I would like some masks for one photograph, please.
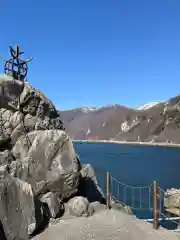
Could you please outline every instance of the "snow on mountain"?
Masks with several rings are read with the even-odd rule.
[[[153,102],[149,103],[142,105],[141,106],[136,109],[138,110],[146,110],[160,103],[158,102]]]
[[[81,111],[85,113],[91,112],[97,110],[99,108],[93,107],[85,107],[81,108]]]
[[[83,107],[75,108],[67,111],[72,111],[70,110],[77,112],[89,113],[90,112],[96,111],[107,108],[115,108],[124,107],[118,104],[108,104],[106,105],[105,105],[101,107]],[[142,105],[135,109],[138,110],[146,110],[160,103],[158,102],[153,102],[149,103]],[[59,110],[62,111],[64,110]]]

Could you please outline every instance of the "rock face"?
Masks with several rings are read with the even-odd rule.
[[[84,112],[83,109],[74,109],[67,111],[60,111],[61,117],[64,123],[67,130],[68,135],[73,139],[81,140],[85,139],[90,140],[112,140],[142,142],[142,141],[147,142],[157,142],[180,143],[180,95],[175,97],[168,100],[168,101],[155,104],[151,104],[151,107],[140,109],[141,110],[129,108],[119,105],[106,106],[92,111],[88,111]]]
[[[164,204],[167,210],[168,209],[177,209],[178,212],[180,209],[180,189],[176,189],[172,188],[173,189],[168,189],[165,194],[164,199]]]
[[[53,218],[60,217],[64,211],[64,203],[67,202],[72,215],[89,215],[90,206],[89,201],[102,201],[103,197],[101,190],[98,185],[94,172],[90,165],[81,165],[75,151],[70,137],[67,135],[59,114],[52,102],[48,99],[40,92],[32,87],[27,83],[23,83],[6,76],[0,76],[0,175],[0,225],[5,235],[8,240],[23,240],[34,234],[43,227],[44,221]],[[91,185],[87,184],[87,180],[91,181]]]
[[[36,194],[44,193],[47,191],[58,191],[62,199],[68,195],[75,192],[77,188],[78,184],[78,174],[79,166],[74,149],[72,143],[69,138],[64,131],[60,130],[47,130],[45,131],[33,131],[29,133],[25,136],[20,138],[13,147],[12,152],[16,160],[16,164],[15,169],[13,169],[14,174],[19,178],[30,183],[35,191]],[[31,144],[28,149],[26,137],[27,136]]]
[[[35,206],[34,201],[34,197],[31,185],[26,182],[22,181],[19,179],[12,177],[5,171],[1,171],[0,193],[0,219],[2,223],[4,231],[8,240],[19,239],[28,239],[28,235],[32,234],[36,227]]]
[[[58,130],[64,130],[64,127],[60,119],[59,115],[51,101],[47,99],[44,95],[32,87],[27,83],[24,84],[22,91],[19,95],[18,89],[19,85],[22,87],[19,83],[19,81],[16,81],[10,78],[9,79],[1,77],[0,80],[1,84],[0,86],[7,85],[12,87],[6,88],[6,91],[3,96],[3,99],[10,100],[8,99],[15,101],[8,101],[8,104],[4,101],[0,110],[0,122],[3,129],[1,129],[1,135],[5,136],[10,137],[13,144],[22,136],[26,133],[30,132],[34,130],[50,130],[54,129]],[[17,90],[10,99],[9,94],[11,97],[11,90],[13,87]],[[9,105],[13,106],[14,110],[9,110]],[[7,84],[7,82],[11,82],[11,84]],[[3,124],[1,123],[3,119]]]

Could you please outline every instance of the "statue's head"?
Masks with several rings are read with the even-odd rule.
[[[20,49],[20,45],[16,44],[18,45],[15,45],[14,49],[11,45],[9,48],[10,48],[10,53],[13,58],[18,59],[20,55],[24,53],[25,52],[21,52]]]

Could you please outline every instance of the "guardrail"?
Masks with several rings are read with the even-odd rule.
[[[126,205],[130,206],[132,210],[138,210],[151,211],[153,214],[153,218],[147,218],[142,220],[146,221],[154,223],[153,224],[153,228],[157,230],[158,229],[160,224],[164,221],[170,221],[176,225],[177,227],[176,232],[180,224],[180,217],[178,216],[174,217],[170,217],[165,213],[164,202],[164,197],[165,191],[159,187],[159,186],[155,180],[150,186],[146,186],[134,187],[121,182],[109,174],[111,173],[107,171],[106,176],[106,204],[108,209],[111,208],[111,199],[113,199],[117,202],[121,203],[122,205]],[[143,196],[145,196],[145,201]]]

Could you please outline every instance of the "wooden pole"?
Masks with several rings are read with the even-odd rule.
[[[153,199],[154,203],[153,206],[153,211],[154,215],[153,220],[154,218],[153,225],[154,229],[156,229],[157,231],[158,227],[158,186],[155,180],[153,183],[153,192],[154,192],[153,196],[154,194]]]
[[[111,173],[107,172],[106,177],[106,205],[109,210],[110,208],[110,174]]]

